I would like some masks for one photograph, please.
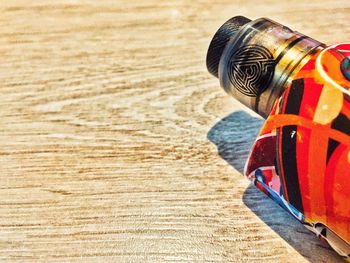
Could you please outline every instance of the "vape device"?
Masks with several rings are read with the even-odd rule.
[[[210,73],[219,79],[224,90],[239,101],[265,118],[266,120],[252,148],[243,173],[262,191],[273,199],[306,226],[324,240],[345,259],[350,260],[350,44],[338,44],[329,46],[280,24],[266,18],[253,20],[240,16],[232,18],[220,27],[211,41],[207,55],[207,67]]]

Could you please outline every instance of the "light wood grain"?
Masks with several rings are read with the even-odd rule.
[[[348,25],[350,1],[261,1],[208,0],[194,1],[177,0],[165,1],[1,1],[0,3],[0,168],[0,260],[4,262],[88,261],[95,262],[263,262],[343,262],[336,254],[323,246],[316,238],[279,207],[255,189],[241,174],[243,165],[253,139],[262,123],[260,119],[224,93],[219,87],[219,82],[206,72],[205,57],[208,44],[215,30],[228,18],[240,14],[251,18],[268,17],[327,43],[350,41],[350,29]]]

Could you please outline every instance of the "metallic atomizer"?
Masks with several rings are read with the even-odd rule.
[[[325,241],[346,259],[350,261],[350,113],[350,44],[345,43],[329,46],[266,18],[253,20],[240,16],[232,18],[220,27],[211,41],[207,55],[207,67],[210,73],[219,79],[224,90],[239,101],[265,118],[267,118],[252,148],[243,173],[261,190],[269,196]]]

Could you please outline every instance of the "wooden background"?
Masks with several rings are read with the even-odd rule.
[[[240,14],[253,19],[266,16],[326,43],[350,41],[349,13],[350,4],[349,0],[297,1],[172,0],[168,1],[19,1],[1,0],[0,5],[0,168],[0,261],[37,262],[55,261],[146,262],[343,262],[336,254],[325,247],[298,222],[249,184],[241,174],[249,148],[263,121],[229,97],[220,89],[218,80],[208,74],[205,65],[207,46],[217,28],[230,17]]]

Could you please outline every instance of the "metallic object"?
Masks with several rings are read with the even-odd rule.
[[[269,19],[263,18],[252,21],[244,17],[234,17],[228,21],[218,30],[211,43],[208,51],[207,62],[209,72],[220,79],[220,83],[225,91],[247,106],[266,118],[271,111],[275,101],[282,93],[293,77],[293,73],[304,64],[307,59],[318,51],[324,44],[304,35],[290,29]]]

